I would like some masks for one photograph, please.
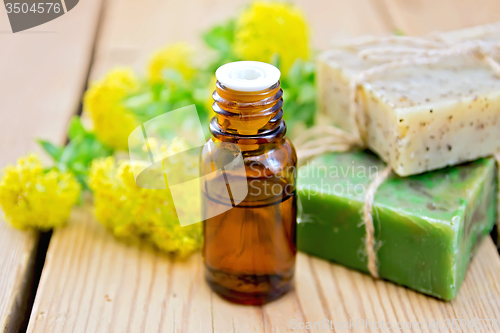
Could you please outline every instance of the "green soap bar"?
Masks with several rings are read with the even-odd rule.
[[[487,236],[495,223],[496,211],[496,165],[493,159],[485,158],[470,163],[406,178],[391,175],[379,188],[374,199],[373,216],[377,244],[378,270],[380,277],[432,296],[447,300],[454,298],[464,278],[469,260],[481,238]],[[297,237],[299,250],[367,273],[367,258],[364,243],[366,234],[362,219],[362,211],[364,200],[364,191],[369,185],[371,176],[383,170],[386,166],[375,156],[362,150],[345,153],[331,153],[317,157],[299,170],[298,190],[300,203],[300,214]]]

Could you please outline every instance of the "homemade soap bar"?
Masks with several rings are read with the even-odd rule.
[[[365,144],[380,156],[400,176],[412,175],[484,157],[500,151],[500,80],[489,66],[474,57],[454,56],[431,65],[416,65],[393,69],[369,77],[360,85],[357,95],[366,128],[363,138]],[[323,124],[327,123],[352,132],[356,122],[349,109],[349,83],[360,73],[389,61],[375,57],[364,58],[362,53],[375,49],[421,48],[419,45],[397,44],[382,41],[360,46],[345,47],[327,51],[320,55],[318,63],[319,112],[317,122]],[[465,41],[477,36],[473,29],[442,35],[450,41],[458,42]],[[487,35],[484,39],[500,41],[500,24],[498,30]],[[398,61],[398,54],[383,51],[384,57]],[[498,53],[495,60],[500,60]]]
[[[380,277],[429,295],[449,301],[454,298],[463,280],[471,256],[480,240],[488,235],[494,225],[496,212],[496,166],[493,159],[486,158],[465,164],[419,175],[402,178],[393,174],[377,190],[374,202],[373,216]],[[384,169],[384,164],[373,154],[361,151],[344,153],[332,153],[317,157],[299,171],[298,187],[300,214],[297,237],[299,250],[368,273],[365,245],[365,227],[362,223],[362,209],[364,202],[364,192],[374,175]]]

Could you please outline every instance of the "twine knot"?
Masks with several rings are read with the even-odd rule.
[[[351,80],[349,87],[349,116],[354,119],[356,125],[352,133],[330,125],[317,125],[301,133],[294,141],[297,148],[297,155],[302,162],[312,157],[329,152],[342,152],[365,147],[366,129],[366,121],[364,111],[360,106],[358,91],[360,86],[376,74],[380,74],[389,70],[411,66],[427,65],[436,63],[446,58],[458,56],[468,56],[473,57],[486,64],[500,80],[500,64],[492,58],[500,54],[500,43],[482,40],[480,38],[500,29],[500,25],[486,25],[475,29],[475,37],[468,40],[454,41],[449,41],[450,37],[444,34],[436,33],[423,37],[395,36],[378,38],[370,37],[359,41],[337,44],[337,48],[356,50],[357,48],[374,44],[393,44],[388,46],[370,48],[359,51],[357,56],[365,60],[374,61],[374,66],[355,75]],[[375,232],[372,213],[374,200],[377,189],[392,173],[391,167],[387,166],[382,172],[378,172],[372,180],[365,193],[363,212],[363,223],[366,231],[365,248],[368,260],[367,266],[370,273],[374,278],[379,278]],[[499,166],[499,180],[500,178],[500,152],[494,156]],[[498,221],[498,228],[500,236],[500,215]]]

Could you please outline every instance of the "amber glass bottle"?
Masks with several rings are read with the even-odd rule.
[[[283,93],[279,81],[279,70],[269,64],[245,61],[224,65],[216,72],[217,80],[213,108],[216,114],[210,125],[212,137],[209,141],[215,148],[202,155],[202,168],[209,169],[210,160],[228,154],[241,155],[244,165],[244,172],[234,172],[229,168],[224,172],[212,172],[213,178],[224,177],[225,181],[215,182],[222,185],[205,184],[203,202],[205,215],[210,216],[204,220],[204,242],[203,253],[206,269],[205,273],[207,281],[212,289],[226,299],[243,304],[262,304],[277,298],[292,288],[296,253],[296,152],[290,141],[285,137],[286,125],[282,118]],[[235,179],[245,184],[244,189],[228,185],[227,179]],[[226,201],[218,194],[228,190],[230,198]],[[206,175],[212,170],[201,170]],[[236,200],[242,192],[246,195]]]

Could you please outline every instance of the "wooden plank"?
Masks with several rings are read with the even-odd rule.
[[[408,0],[404,1],[396,0],[383,0],[387,7],[394,25],[393,29],[398,29],[409,35],[420,35],[429,33],[435,31],[444,31],[470,27],[477,25],[492,23],[500,21],[500,1],[494,0]]]
[[[38,234],[31,232],[22,232],[13,230],[6,226],[4,221],[0,221],[0,326],[0,332],[14,332],[20,327],[24,314],[29,293],[29,287],[33,273],[34,263],[39,238]]]
[[[500,260],[492,248],[491,240],[485,241],[473,263],[459,297],[454,302],[446,303],[382,281],[373,281],[370,277],[299,253],[297,267],[296,290],[279,300],[262,307],[240,306],[228,303],[212,293],[204,281],[201,255],[196,255],[186,262],[172,262],[160,254],[145,248],[136,248],[117,242],[94,219],[87,206],[74,211],[69,227],[55,231],[48,251],[46,263],[28,327],[28,332],[158,332],[271,332],[292,331],[293,318],[299,322],[330,320],[341,325],[351,319],[367,319],[371,321],[400,322],[464,317],[470,320],[473,315],[488,316],[498,315],[500,292],[495,278],[500,272]],[[91,77],[98,77],[115,65],[132,65],[136,70],[143,71],[148,54],[155,48],[174,41],[187,40],[199,46],[198,35],[203,29],[217,22],[244,5],[243,0],[233,2],[192,0],[181,2],[153,0],[146,6],[139,0],[110,0],[108,4],[103,28]],[[315,47],[326,48],[330,38],[356,34],[389,32],[393,25],[390,12],[383,2],[356,0],[346,6],[346,1],[310,1],[302,0],[297,2],[305,11],[312,23]]]
[[[98,77],[114,66],[124,65],[131,66],[139,72],[144,72],[145,65],[151,52],[157,48],[178,41],[187,41],[195,46],[198,51],[202,52],[201,34],[209,28],[222,22],[229,17],[235,17],[251,0],[236,0],[232,1],[216,0],[211,1],[197,0],[175,1],[153,0],[148,1],[147,5],[140,1],[134,0],[109,0],[107,4],[101,38],[96,54],[96,59],[92,72],[92,77]],[[392,26],[383,19],[379,19],[380,5],[366,0],[350,0],[348,7],[343,0],[330,1],[318,0],[296,0],[291,2],[303,10],[311,27],[311,36],[313,48],[322,49],[328,48],[331,39],[335,37],[345,37],[368,33],[373,34],[389,33]]]
[[[316,258],[309,258],[310,264],[315,273],[317,284],[327,297],[327,306],[330,311],[330,316],[340,322],[349,322],[349,318],[364,319],[371,322],[412,323],[422,323],[424,332],[435,331],[449,332],[444,327],[446,319],[465,319],[469,324],[471,320],[479,319],[498,319],[500,308],[500,287],[498,279],[500,272],[500,259],[496,254],[495,246],[489,237],[481,245],[469,268],[466,278],[457,298],[451,302],[444,302],[383,281],[375,281],[370,277]],[[439,330],[429,329],[429,325],[437,321],[440,325]],[[475,331],[466,326],[462,331]],[[411,328],[402,331],[412,332]]]
[[[485,239],[473,260],[458,297],[453,302],[444,302],[383,281],[376,281],[367,275],[300,253],[298,255],[295,290],[281,299],[262,307],[240,306],[227,302],[211,292],[204,280],[201,255],[196,254],[186,262],[173,262],[164,256],[148,249],[131,246],[118,242],[99,224],[94,221],[90,206],[74,210],[69,227],[57,231],[50,245],[28,332],[212,332],[288,332],[297,324],[311,322],[325,324],[324,320],[333,321],[334,329],[323,327],[312,331],[342,331],[339,327],[347,325],[355,332],[376,331],[374,324],[421,323],[424,332],[446,332],[445,320],[458,318],[467,320],[500,318],[500,260],[490,239]],[[441,330],[429,330],[428,326],[437,321]],[[368,321],[374,329],[365,329]],[[466,327],[462,332],[475,331]],[[404,328],[400,331],[413,332]]]
[[[13,34],[10,29],[6,12],[0,10],[0,99],[0,152],[0,168],[12,162],[29,151],[38,151],[34,139],[43,138],[56,142],[63,143],[65,139],[66,126],[70,116],[78,111],[80,97],[85,85],[100,9],[100,0],[87,0],[81,2],[73,11],[51,22],[24,32]],[[38,233],[13,230],[0,220],[0,332],[17,332],[22,321],[29,292],[39,237]]]
[[[280,314],[285,309],[298,318],[304,318],[305,314],[311,314],[315,307],[310,309],[309,304],[321,304],[312,297],[303,306],[295,294],[291,294],[263,309],[233,306],[213,295],[204,282],[200,256],[194,257],[187,263],[171,263],[160,255],[144,250],[130,249],[116,242],[93,220],[91,226],[78,220],[90,219],[87,213],[77,212],[71,228],[54,231],[39,289],[30,321],[29,331],[65,331],[73,328],[77,331],[158,331],[180,330],[179,326],[189,332],[199,332],[211,327],[216,331],[237,330],[269,331],[273,327],[284,327],[287,319]],[[200,35],[203,30],[240,11],[250,1],[242,0],[229,2],[220,0],[209,1],[191,0],[182,2],[174,1],[152,0],[146,3],[136,0],[111,0],[106,3],[105,14],[91,74],[92,79],[98,77],[115,65],[129,65],[143,73],[146,61],[153,49],[175,41],[186,40],[200,48]],[[314,1],[300,0],[295,3],[304,10],[312,28],[313,43],[315,47],[326,48],[329,40],[338,30],[350,36],[361,33],[386,31],[386,24],[373,15],[374,6],[366,0],[353,0],[354,8],[343,5],[343,1]],[[347,20],[355,14],[358,19]],[[328,9],[333,15],[327,13],[324,9]]]

